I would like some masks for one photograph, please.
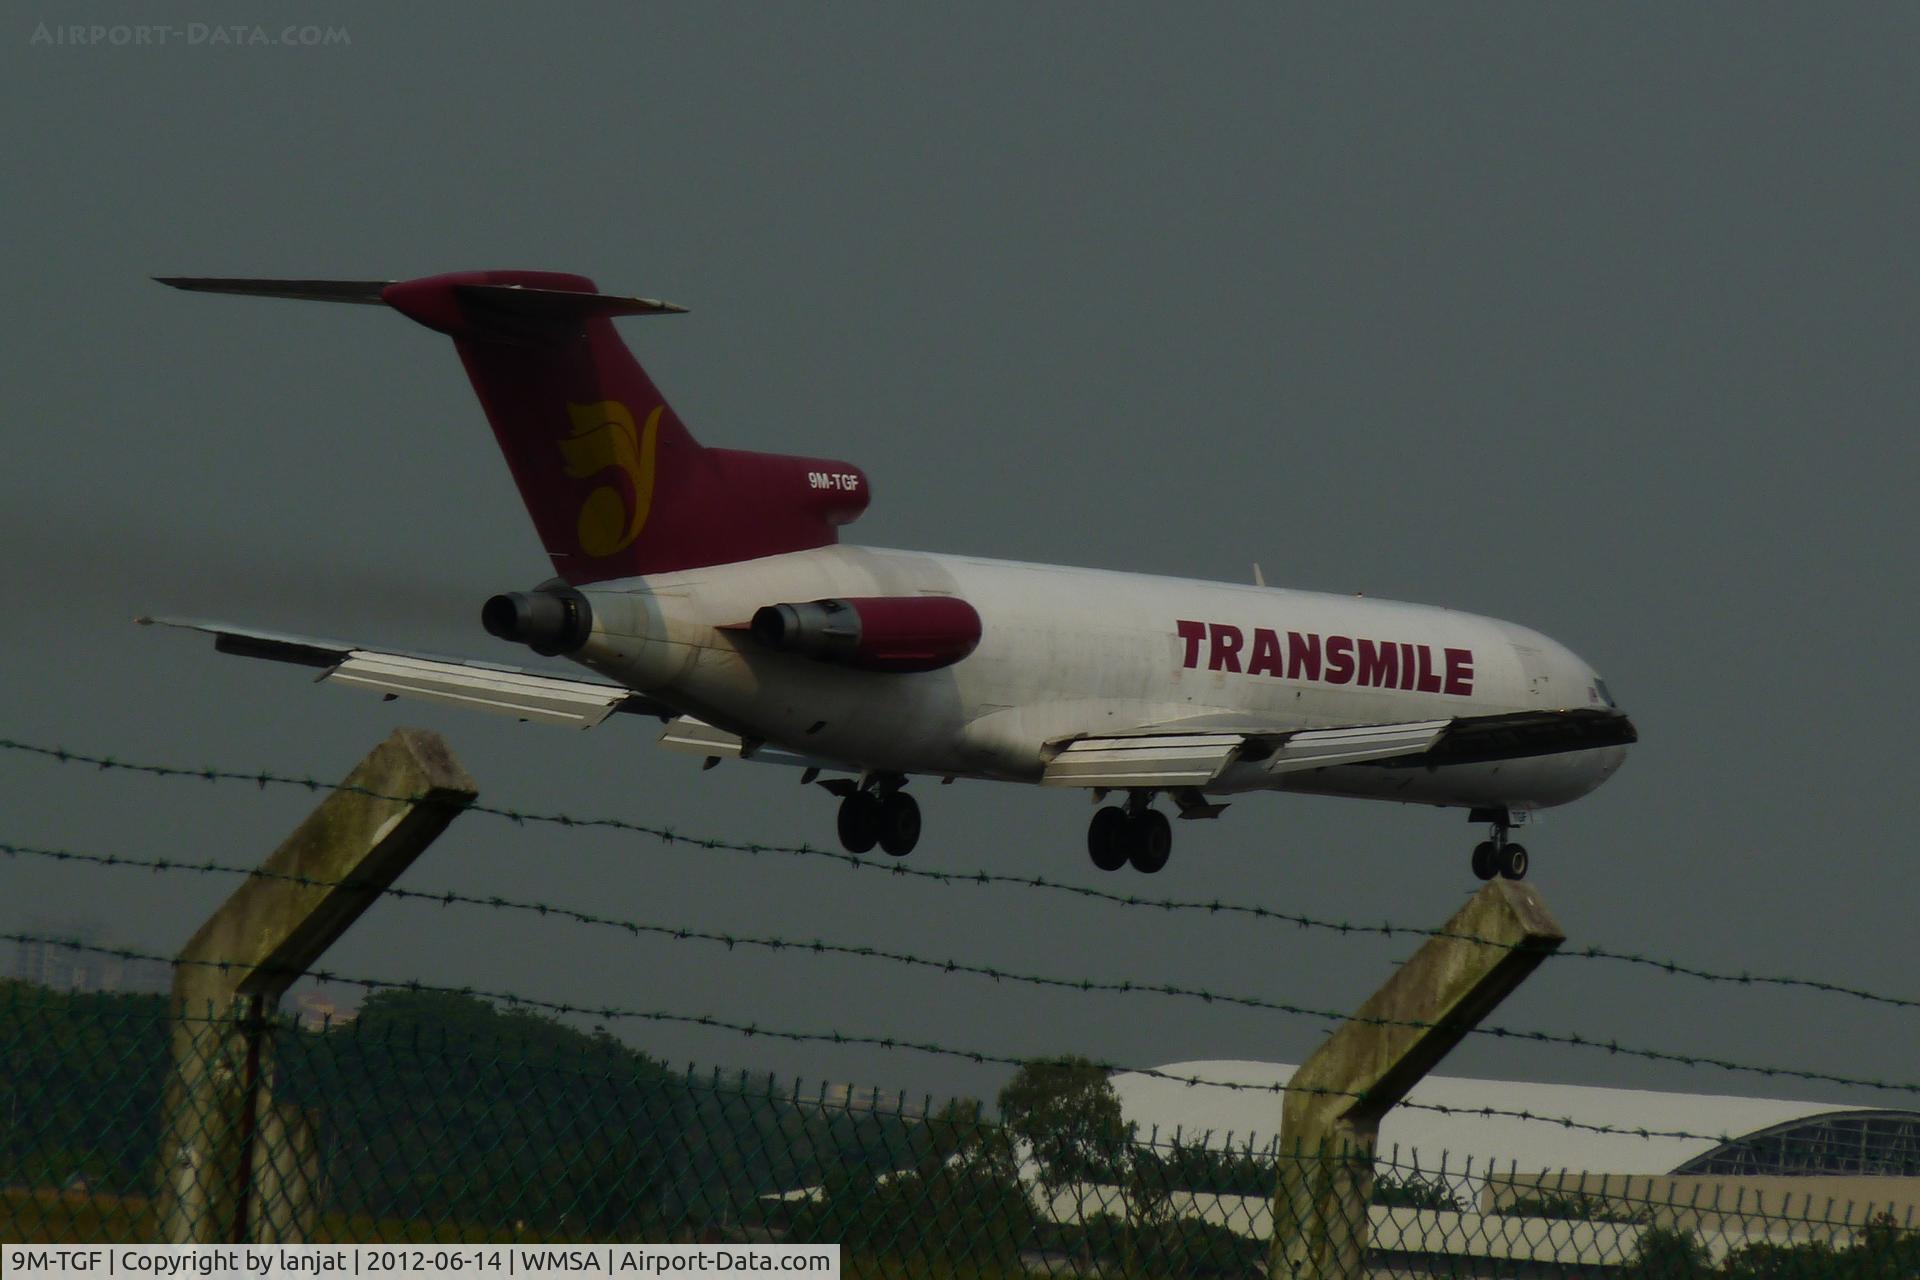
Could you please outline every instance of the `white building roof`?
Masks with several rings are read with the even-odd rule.
[[[1418,1084],[1407,1101],[1453,1109],[1450,1113],[1397,1106],[1380,1123],[1378,1153],[1401,1164],[1461,1173],[1471,1158],[1473,1173],[1514,1169],[1524,1173],[1572,1171],[1663,1175],[1730,1140],[1811,1117],[1871,1108],[1818,1103],[1432,1076]],[[1111,1078],[1126,1118],[1137,1123],[1142,1138],[1155,1129],[1163,1142],[1179,1133],[1185,1142],[1206,1138],[1208,1146],[1244,1146],[1249,1136],[1261,1147],[1278,1137],[1282,1104],[1279,1093],[1215,1088],[1129,1072]],[[1284,1085],[1297,1069],[1292,1065],[1229,1060],[1180,1062],[1155,1069],[1169,1075],[1268,1087]],[[1469,1114],[1486,1108],[1571,1120],[1598,1128],[1700,1135],[1684,1137],[1599,1132],[1505,1115]]]

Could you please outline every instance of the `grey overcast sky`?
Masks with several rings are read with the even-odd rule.
[[[481,266],[565,269],[693,309],[621,327],[696,434],[709,443],[847,458],[868,469],[875,500],[849,541],[1221,578],[1438,602],[1538,626],[1596,663],[1644,736],[1613,783],[1530,832],[1535,879],[1578,947],[1591,945],[1920,996],[1912,826],[1920,196],[1920,9],[1904,5],[765,5],[389,6],[55,5],[12,6],[0,35],[7,150],[1,733],[134,759],[338,776],[397,723],[443,731],[494,803],[627,818],[743,840],[832,842],[832,799],[781,768],[698,763],[656,750],[648,720],[573,733],[312,687],[301,670],[216,656],[203,640],[131,626],[136,613],[179,613],[512,661],[476,624],[481,599],[546,577],[546,563],[449,344],[389,312],[176,294],[150,274],[400,277]],[[1167,982],[1347,1009],[1413,945],[997,888],[958,887],[469,815],[405,883],[546,900],[649,922],[877,946],[1061,976]],[[1069,1050],[1133,1065],[1210,1058],[1302,1059],[1325,1023],[1148,996],[1063,994],[888,965],[624,936],[498,913],[384,902],[335,949],[338,970],[1025,1055]],[[1104,878],[1085,861],[1081,797],[965,783],[926,790],[921,867],[1016,873],[1356,920],[1438,925],[1473,888],[1458,812],[1254,795],[1211,824],[1180,824],[1173,864],[1157,878]],[[1920,1012],[1564,958],[1537,975],[1496,1020],[1683,1053],[1907,1083],[1920,1078]],[[104,774],[0,752],[0,841],[149,856],[261,857],[313,802],[305,794]],[[0,927],[92,928],[135,947],[176,949],[232,882],[0,860]],[[934,1092],[994,1093],[1006,1071],[882,1050],[795,1046],[675,1027],[614,1027],[663,1057]],[[1913,1105],[1915,1096],[1476,1038],[1447,1062],[1451,1074]],[[215,42],[232,22],[344,30],[319,47]],[[166,25],[165,46],[62,36],[71,22]]]

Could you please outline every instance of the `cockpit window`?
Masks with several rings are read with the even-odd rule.
[[[1617,708],[1617,704],[1610,692],[1605,681],[1597,677],[1593,680],[1593,689],[1599,701],[1609,708]]]

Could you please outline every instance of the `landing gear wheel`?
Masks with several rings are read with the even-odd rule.
[[[903,791],[895,791],[879,801],[877,819],[878,841],[882,849],[891,856],[900,857],[910,853],[918,842],[922,825],[919,807],[912,796]]]
[[[1490,881],[1499,873],[1500,849],[1491,840],[1481,842],[1472,852],[1472,869],[1475,876],[1482,881]]]
[[[1509,843],[1500,850],[1498,862],[1500,875],[1509,880],[1519,880],[1525,877],[1529,864],[1529,856],[1524,846],[1516,843]]]
[[[1094,815],[1088,828],[1088,853],[1094,865],[1101,870],[1109,872],[1118,870],[1129,861],[1127,837],[1129,825],[1125,812],[1118,807],[1109,805],[1098,810]]]
[[[1158,873],[1169,860],[1171,849],[1171,828],[1164,813],[1149,809],[1130,817],[1127,859],[1136,871],[1146,874]]]
[[[1490,823],[1490,839],[1476,846],[1472,855],[1472,869],[1479,880],[1488,881],[1497,876],[1517,881],[1526,877],[1530,862],[1527,849],[1509,839],[1511,828],[1526,820],[1525,813],[1502,807],[1476,807],[1469,812],[1469,821]]]
[[[839,808],[837,824],[839,837],[844,848],[851,853],[859,854],[871,851],[881,836],[881,801],[868,791],[855,791],[844,797]]]

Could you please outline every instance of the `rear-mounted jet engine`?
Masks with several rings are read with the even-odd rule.
[[[569,587],[548,587],[525,593],[517,592],[496,595],[487,600],[481,611],[484,630],[499,639],[525,644],[543,656],[564,656],[578,651],[591,636],[594,621],[591,607],[583,594]]]
[[[762,607],[751,617],[750,632],[757,641],[769,649],[863,670],[904,673],[932,671],[958,663],[978,646],[982,632],[979,615],[969,603],[949,596],[826,599],[803,603],[783,603]]]

